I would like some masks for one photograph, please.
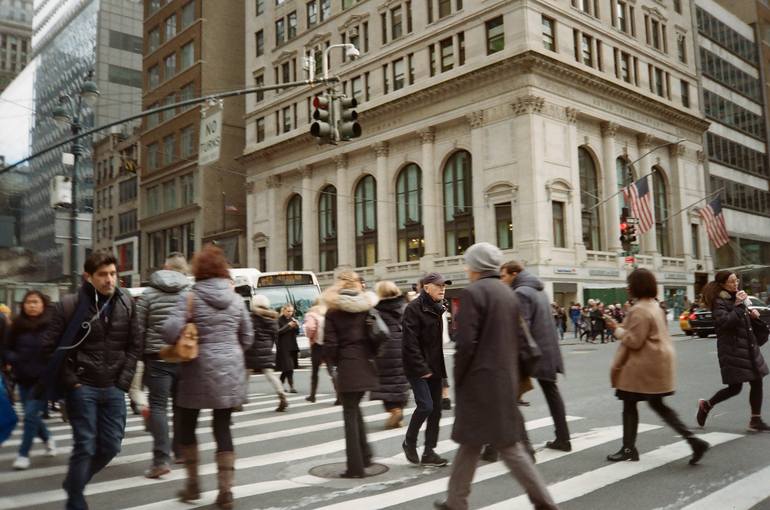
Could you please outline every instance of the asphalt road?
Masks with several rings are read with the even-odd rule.
[[[604,457],[620,448],[621,405],[609,387],[608,367],[617,344],[574,344],[568,332],[563,351],[567,374],[559,383],[567,405],[574,450],[568,454],[538,451],[539,468],[561,508],[578,510],[627,509],[770,509],[770,433],[750,434],[745,430],[749,420],[748,391],[714,409],[704,430],[696,430],[714,445],[699,466],[688,466],[689,448],[642,403],[638,444],[642,461],[611,464]],[[250,378],[251,401],[242,413],[234,414],[237,461],[235,496],[238,509],[298,510],[303,509],[430,509],[434,500],[444,497],[449,468],[423,468],[406,465],[400,450],[404,429],[385,432],[383,408],[376,402],[364,402],[369,437],[379,462],[389,469],[386,473],[361,480],[331,479],[309,475],[311,468],[344,461],[341,408],[334,406],[327,375],[322,371],[322,395],[314,405],[303,400],[309,385],[309,372],[303,368],[295,376],[300,394],[294,396],[287,414],[274,413],[275,400],[261,375]],[[207,427],[200,430],[204,498],[196,506],[175,502],[174,492],[182,486],[183,470],[178,466],[162,480],[146,480],[141,473],[149,465],[151,442],[138,417],[130,417],[122,454],[90,484],[88,499],[91,509],[163,509],[214,508],[216,483],[212,437]],[[66,451],[71,443],[68,427],[54,419],[50,421],[62,451],[56,458],[43,458],[40,444],[33,451],[33,468],[22,473],[10,470],[19,436],[15,435],[0,451],[0,508],[62,509],[65,493],[59,488],[66,469]],[[692,426],[698,398],[708,397],[721,386],[714,338],[694,339],[680,335],[674,337],[678,356],[678,391],[666,400]],[[480,463],[470,500],[472,508],[504,509],[531,508],[524,495],[501,463]],[[532,404],[521,408],[531,430],[529,435],[537,447],[552,437],[549,413],[539,387],[525,396]],[[439,450],[451,460],[457,447],[449,439],[453,412],[444,412]],[[451,367],[451,346],[447,346],[447,364]]]

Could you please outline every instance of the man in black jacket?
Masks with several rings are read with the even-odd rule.
[[[140,337],[137,332],[134,304],[130,297],[117,288],[117,261],[111,253],[93,252],[84,263],[84,282],[77,295],[67,295],[57,307],[49,329],[45,334],[43,352],[55,360],[48,367],[58,378],[58,384],[65,389],[70,422],[72,426],[74,442],[69,462],[69,469],[63,485],[68,494],[66,510],[86,510],[87,506],[83,493],[85,486],[92,477],[107,465],[120,450],[125,430],[126,416],[125,394],[129,389],[142,348]]]
[[[442,316],[445,310],[443,304],[446,286],[452,283],[438,273],[429,273],[422,280],[422,291],[416,299],[407,305],[402,319],[403,335],[403,358],[404,370],[413,391],[417,408],[412,415],[402,447],[408,461],[414,464],[444,466],[449,462],[435,453],[434,449],[437,445],[442,407],[442,379],[447,377],[443,354],[443,323]],[[425,447],[422,458],[418,457],[416,445],[420,428],[426,420]]]

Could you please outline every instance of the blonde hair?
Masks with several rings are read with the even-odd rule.
[[[387,299],[401,296],[401,292],[397,285],[393,282],[388,280],[383,280],[376,283],[375,287],[375,291],[377,295],[380,299]]]
[[[356,272],[348,270],[340,272],[337,278],[337,282],[336,287],[341,290],[362,290],[361,278]]]

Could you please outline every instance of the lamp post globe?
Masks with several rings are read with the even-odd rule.
[[[60,104],[54,108],[52,115],[54,121],[56,125],[60,128],[64,128],[69,126],[72,120],[69,109],[60,101]]]
[[[87,106],[91,108],[95,106],[98,99],[100,95],[98,88],[95,82],[90,79],[83,83],[82,88],[81,86],[80,96]]]

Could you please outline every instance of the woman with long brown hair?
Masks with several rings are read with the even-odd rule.
[[[758,320],[760,314],[755,310],[749,311],[745,303],[748,296],[746,292],[739,289],[739,280],[736,274],[730,271],[724,270],[716,273],[714,281],[708,283],[703,291],[704,305],[712,311],[716,331],[718,357],[722,379],[726,387],[718,391],[708,400],[702,399],[698,401],[697,421],[700,426],[704,426],[709,413],[715,405],[739,394],[744,383],[749,383],[750,389],[749,399],[751,412],[748,430],[753,432],[770,431],[770,427],[761,418],[761,411],[763,396],[763,377],[768,375],[768,367],[760,351],[759,343],[751,322]]]

